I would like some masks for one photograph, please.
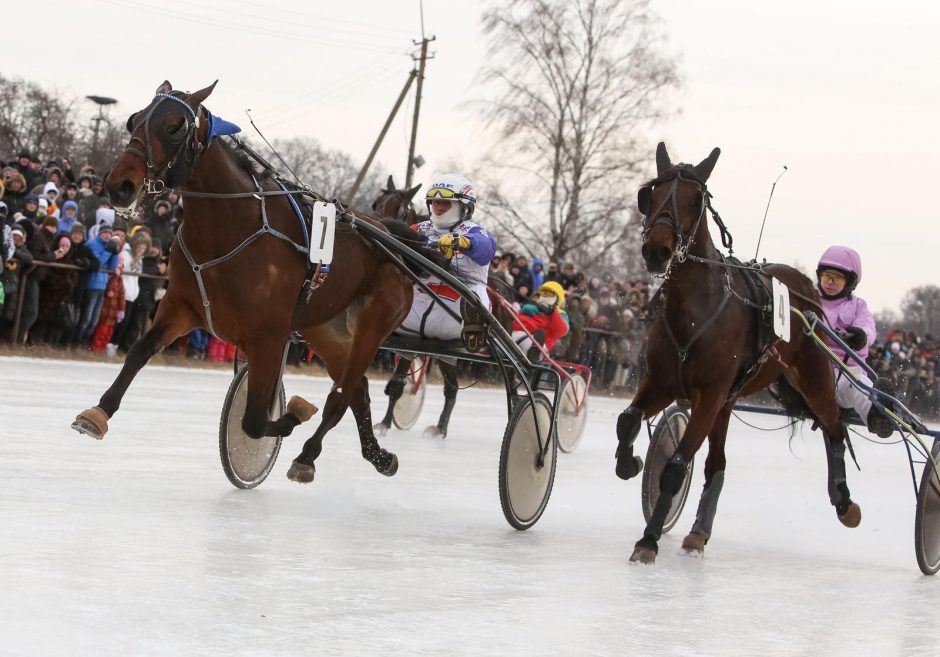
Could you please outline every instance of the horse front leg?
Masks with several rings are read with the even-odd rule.
[[[678,493],[682,486],[688,471],[688,466],[712,429],[719,411],[724,404],[723,395],[710,390],[706,393],[697,395],[693,391],[693,401],[689,423],[675,452],[663,469],[660,479],[660,493],[642,537],[635,545],[630,561],[648,564],[654,563],[658,552],[658,542],[661,537],[664,524],[671,507],[673,497]]]
[[[197,318],[168,293],[161,303],[153,325],[149,331],[131,347],[126,357],[119,375],[101,398],[97,406],[85,410],[78,414],[71,427],[78,432],[101,440],[108,431],[108,421],[119,408],[124,395],[137,374],[153,356],[179,337],[199,326]]]
[[[727,431],[733,406],[733,401],[723,407],[716,418],[714,425],[708,437],[709,443],[708,455],[705,464],[705,481],[696,514],[696,518],[691,530],[682,543],[682,549],[691,554],[702,554],[712,532],[713,523],[717,510],[718,502],[723,486],[726,463],[725,450]]]
[[[249,344],[246,349],[249,365],[247,380],[247,397],[245,413],[242,419],[242,429],[249,437],[257,439],[266,436],[288,436],[296,426],[304,422],[317,412],[317,407],[299,396],[292,396],[283,415],[273,420],[268,418],[280,385],[283,362],[286,355],[286,345],[274,340],[267,340],[261,344]]]
[[[656,384],[648,374],[641,380],[636,394],[629,407],[622,412],[618,418],[616,430],[618,445],[615,455],[616,460],[615,473],[621,479],[630,480],[643,470],[643,459],[634,455],[633,446],[641,428],[643,420],[653,417],[674,400],[674,396],[661,386]]]
[[[444,388],[443,392],[444,396],[444,405],[437,425],[433,425],[426,428],[424,434],[429,437],[446,438],[449,422],[456,400],[459,387],[457,375],[457,365],[445,362],[442,360],[438,361],[443,380]]]
[[[385,393],[389,399],[387,410],[385,415],[382,420],[374,425],[373,430],[376,435],[384,436],[392,426],[394,409],[397,402],[403,394],[406,378],[409,372],[413,361],[400,356],[392,377],[385,386]]]

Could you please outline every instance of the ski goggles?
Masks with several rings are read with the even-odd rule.
[[[462,195],[449,188],[437,187],[439,188],[433,188],[428,191],[426,197],[427,200],[438,199],[450,200],[463,198]]]
[[[846,281],[846,277],[842,274],[838,272],[830,270],[827,270],[820,273],[820,281],[824,283],[839,284],[844,284]]]

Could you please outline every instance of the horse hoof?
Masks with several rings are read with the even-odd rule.
[[[846,511],[840,515],[837,514],[840,521],[843,525],[849,528],[855,528],[860,524],[861,516],[860,506],[854,502],[850,502]]]
[[[377,467],[376,468],[379,473],[388,477],[392,477],[397,473],[399,466],[399,462],[395,454],[391,454],[391,459],[388,465],[384,469]]]
[[[315,475],[315,466],[302,463],[295,460],[289,469],[287,475],[288,479],[295,482],[304,484],[313,482]]]
[[[317,407],[313,404],[300,397],[295,395],[288,401],[286,412],[294,416],[301,423],[305,422],[311,418],[318,411]]]
[[[681,546],[684,551],[692,555],[702,555],[707,539],[705,535],[698,532],[690,532],[684,539]]]
[[[90,436],[100,441],[108,431],[108,416],[103,410],[96,406],[80,413],[71,425],[72,429],[82,434]]]
[[[423,435],[425,438],[436,439],[442,439],[446,438],[446,433],[441,430],[438,426],[434,425],[428,427],[424,430]]]
[[[638,563],[646,565],[654,565],[657,555],[657,553],[653,550],[641,547],[636,547],[633,552],[629,560],[632,563]]]
[[[373,432],[376,437],[384,437],[387,433],[390,427],[380,422],[373,425]]]
[[[643,469],[644,463],[641,457],[635,455],[625,459],[618,459],[615,471],[617,476],[625,481],[633,478],[639,474]]]

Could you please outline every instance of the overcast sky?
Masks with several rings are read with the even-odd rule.
[[[759,256],[812,269],[821,252],[833,242],[854,246],[862,255],[865,270],[859,291],[875,310],[898,307],[903,293],[913,286],[937,284],[936,157],[940,150],[939,4],[921,1],[795,0],[765,4],[740,0],[660,0],[653,3],[669,36],[664,48],[677,56],[684,87],[676,96],[674,117],[649,131],[651,175],[656,141],[665,140],[674,160],[698,162],[716,145],[723,151],[710,183],[715,205],[734,236],[737,257],[753,258],[770,186],[786,164],[789,169],[776,188]],[[364,160],[411,68],[412,40],[421,37],[418,1],[346,0],[342,3],[296,0],[160,0],[43,0],[41,11],[35,3],[16,0],[4,4],[4,25],[21,27],[20,36],[9,35],[3,75],[27,78],[74,98],[94,93],[119,99],[110,114],[120,120],[148,103],[155,88],[166,78],[179,89],[194,90],[220,79],[207,104],[215,113],[249,128],[243,111],[249,107],[267,137],[309,136]],[[436,37],[427,71],[417,150],[428,161],[416,178],[421,183],[452,161],[475,161],[486,138],[462,103],[480,97],[473,81],[485,56],[477,1],[425,0],[425,32]],[[404,178],[412,106],[410,100],[393,126],[378,157],[386,172]],[[635,189],[622,190],[625,203],[632,203]],[[28,37],[32,47],[15,46]]]

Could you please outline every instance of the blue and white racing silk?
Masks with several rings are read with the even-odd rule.
[[[446,235],[459,235],[467,238],[472,245],[465,251],[456,253],[450,262],[449,271],[469,288],[487,308],[491,307],[486,287],[489,264],[496,252],[496,241],[490,233],[474,222],[466,220],[449,229],[438,228],[428,220],[411,226],[414,230],[426,238],[429,247],[435,248],[439,239]],[[446,340],[460,338],[462,323],[455,320],[417,284],[414,289],[414,301],[407,317],[396,332],[409,335]],[[460,295],[445,282],[432,275],[423,282],[460,317]]]

